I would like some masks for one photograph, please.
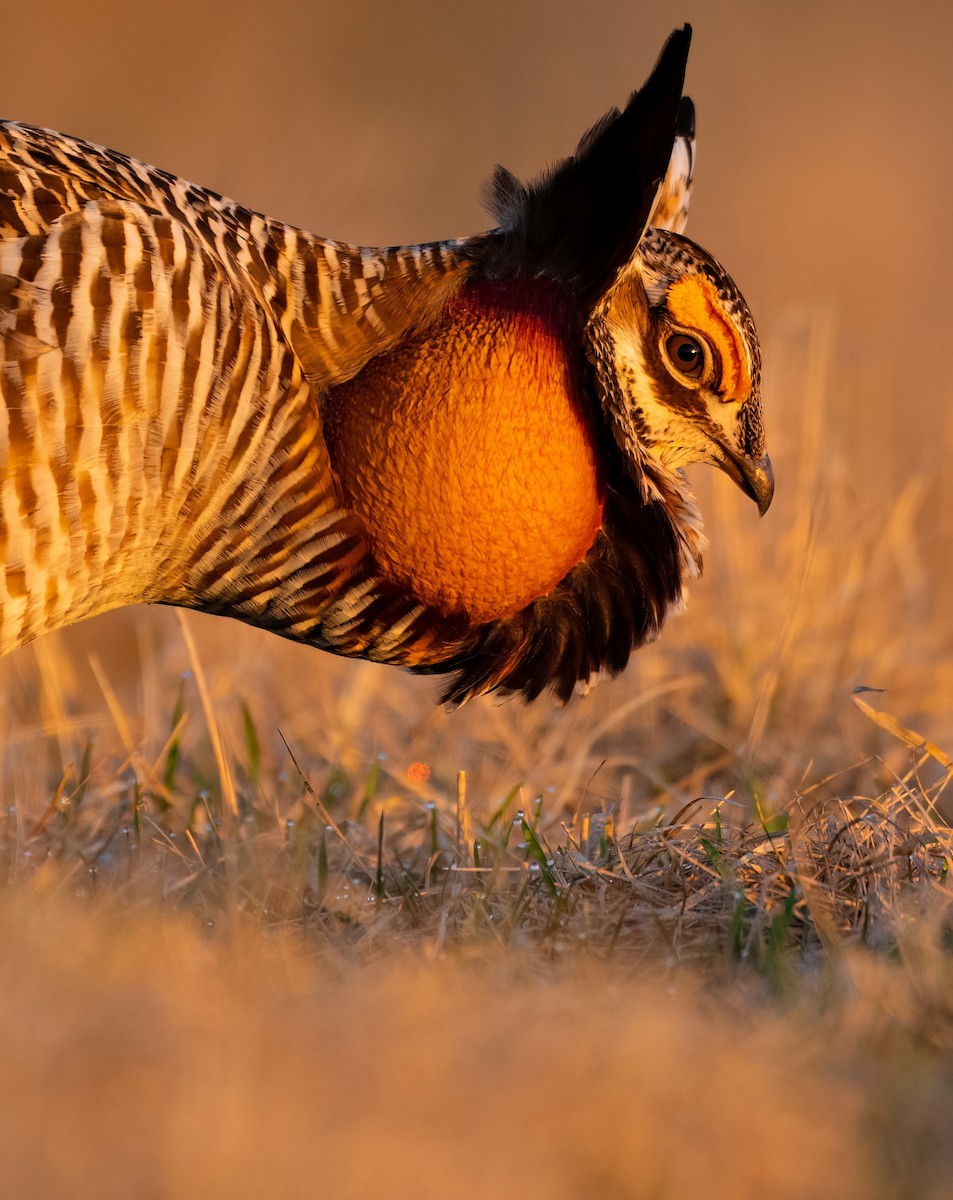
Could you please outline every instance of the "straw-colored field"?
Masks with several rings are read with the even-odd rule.
[[[583,128],[644,78],[668,28],[686,18],[696,25],[688,88],[699,107],[700,169],[690,232],[725,262],[751,301],[763,336],[767,421],[779,492],[764,521],[726,479],[694,473],[712,547],[687,608],[622,676],[565,707],[481,701],[452,714],[433,707],[434,682],[323,655],[224,621],[166,610],[121,612],[60,633],[0,661],[0,963],[0,1195],[14,1197],[494,1197],[931,1198],[951,1195],[953,1074],[951,922],[953,691],[950,369],[950,71],[951,16],[945,8],[694,3],[662,14],[608,0],[583,5],[491,4],[448,10],[427,0],[364,11],[278,0],[267,9],[173,0],[162,10],[51,3],[0,76],[3,113],[114,145],[326,235],[381,244],[478,229],[477,187],[497,159],[526,174],[570,149]]]

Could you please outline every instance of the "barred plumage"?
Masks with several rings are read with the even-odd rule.
[[[550,684],[564,697],[598,669],[621,670],[634,647],[655,634],[700,556],[700,532],[689,494],[659,439],[655,409],[686,410],[686,398],[638,348],[635,368],[621,361],[660,318],[643,312],[620,332],[612,313],[633,288],[656,287],[653,313],[666,303],[665,273],[714,280],[732,354],[753,364],[735,410],[744,438],[717,458],[764,507],[770,494],[757,391],[757,339],[743,300],[714,262],[680,237],[691,187],[693,124],[690,103],[680,99],[688,30],[674,34],[646,88],[587,135],[576,154],[530,188],[499,172],[491,196],[500,227],[479,237],[383,250],[349,246],[304,233],[116,152],[29,126],[0,122],[0,653],[89,614],[136,600],[180,604],[231,615],[335,652],[437,672],[457,672],[447,695],[455,701],[499,686],[533,696]],[[542,493],[555,489],[578,514],[571,537]],[[495,424],[511,420],[534,437],[515,447]],[[491,516],[483,515],[479,479],[487,496],[498,459],[502,463]],[[434,492],[454,510],[470,486],[471,510],[444,520]],[[420,517],[402,492],[414,477],[421,488]],[[464,427],[435,433],[450,405]],[[368,427],[369,413],[391,391],[395,399]],[[705,417],[705,436],[724,442],[718,422]]]

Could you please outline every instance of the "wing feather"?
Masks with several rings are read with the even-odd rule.
[[[171,219],[190,231],[225,272],[246,288],[252,287],[284,331],[310,382],[319,391],[353,377],[369,359],[393,347],[408,331],[433,321],[463,280],[471,264],[463,240],[384,248],[357,247],[318,237],[252,211],[227,198],[123,154],[69,136],[13,122],[0,122],[0,238],[45,234],[57,219],[91,201],[131,201],[158,217]]]

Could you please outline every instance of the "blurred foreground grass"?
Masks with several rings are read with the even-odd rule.
[[[0,1058],[2,1196],[187,1197],[301,1195],[636,1197],[947,1197],[953,1158],[948,1115],[953,1094],[953,963],[950,952],[951,779],[953,654],[944,608],[951,543],[942,447],[875,480],[859,468],[867,426],[846,438],[827,421],[832,331],[806,323],[766,348],[779,499],[760,525],[725,480],[697,477],[712,548],[687,610],[623,675],[563,709],[483,701],[451,715],[432,708],[432,683],[310,652],[233,624],[167,612],[119,614],[49,638],[3,661],[2,756]]]
[[[195,923],[170,915],[134,918],[110,905],[83,909],[22,893],[0,911],[5,976],[0,1011],[6,1042],[0,1064],[4,1109],[0,1132],[5,1194],[20,1197],[472,1196],[634,1197],[697,1194],[714,1197],[941,1197],[948,1196],[951,1017],[950,960],[932,943],[933,922],[906,941],[898,958],[852,951],[823,973],[805,974],[790,1001],[778,1005],[751,976],[713,987],[707,976],[681,970],[620,971],[585,954],[550,964],[526,949],[436,957],[420,944],[360,966],[288,927],[264,938],[259,926],[235,920],[205,936]]]

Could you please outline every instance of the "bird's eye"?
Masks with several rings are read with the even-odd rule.
[[[697,378],[701,376],[705,365],[705,355],[701,344],[695,338],[682,334],[676,334],[668,338],[665,347],[670,360],[679,372],[691,378]]]

